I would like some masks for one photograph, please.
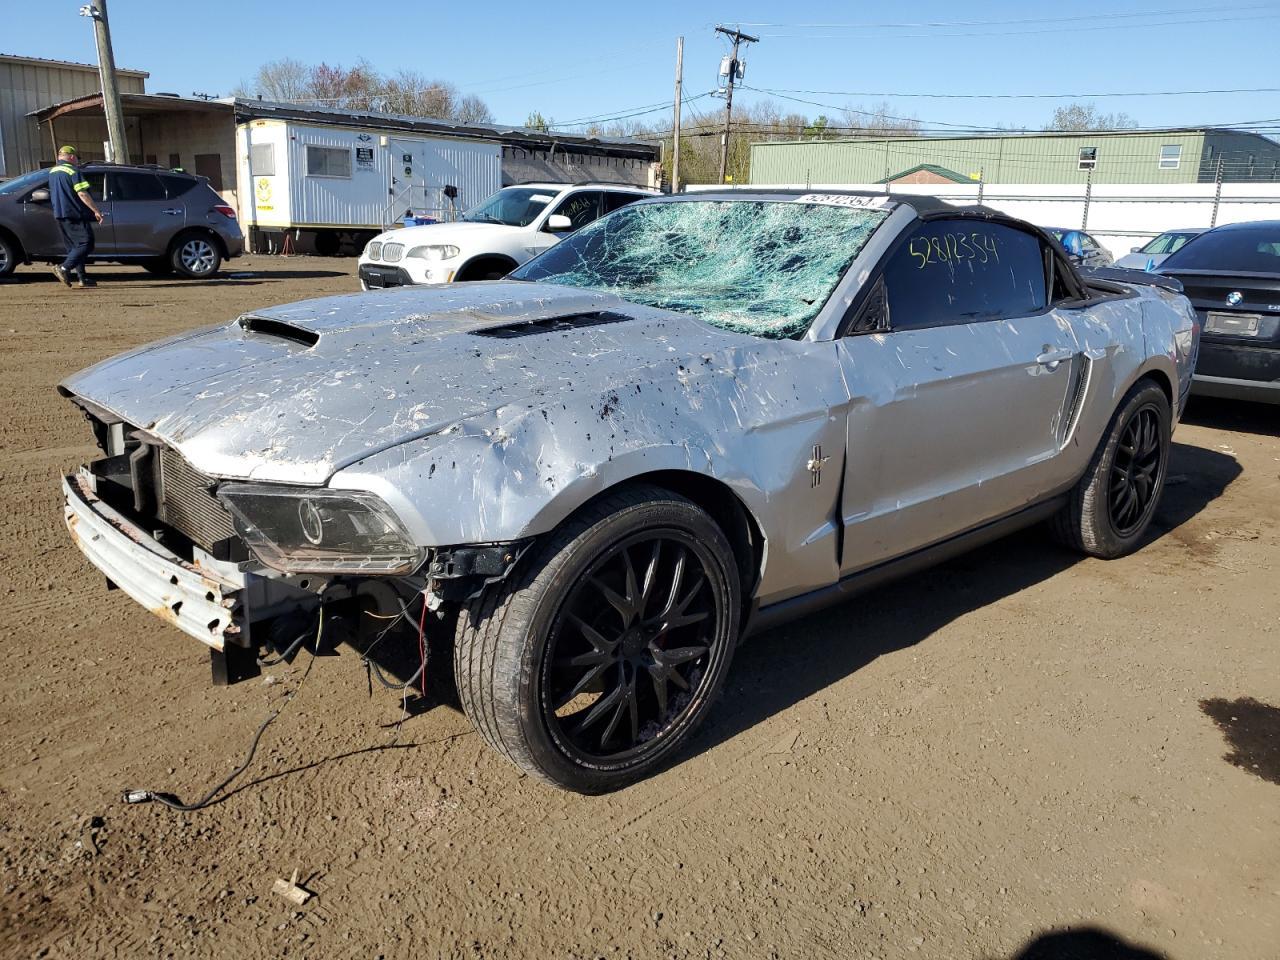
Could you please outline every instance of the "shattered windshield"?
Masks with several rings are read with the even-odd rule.
[[[514,272],[512,278],[608,291],[635,302],[692,314],[723,329],[776,339],[801,336],[824,305],[842,275],[889,212],[882,210],[783,200],[699,200],[631,205],[591,224]]]

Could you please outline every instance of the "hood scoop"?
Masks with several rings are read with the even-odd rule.
[[[294,342],[310,348],[319,343],[320,335],[317,331],[272,318],[252,315],[242,315],[237,322],[247,332]]]
[[[592,312],[518,321],[471,331],[473,336],[500,339],[510,339],[568,331],[581,328],[621,322],[633,319],[626,315],[608,311]]]

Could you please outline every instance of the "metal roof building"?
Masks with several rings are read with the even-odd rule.
[[[29,114],[46,104],[100,92],[99,72],[96,65],[7,54],[0,54],[0,180],[55,162],[56,145],[41,133],[37,123]],[[100,135],[97,129],[80,128],[73,124],[65,128],[66,139],[75,141],[85,159],[102,159],[105,155],[101,146],[106,135]],[[117,70],[120,89],[126,93],[143,93],[148,73],[136,70]]]
[[[964,178],[1002,184],[1162,184],[1213,182],[1220,173],[1224,182],[1280,181],[1280,144],[1260,134],[1224,129],[1199,128],[1161,130],[1018,134],[971,137],[912,137],[760,142],[751,146],[750,182],[764,184],[869,184],[894,179],[897,172],[920,167],[944,168]]]

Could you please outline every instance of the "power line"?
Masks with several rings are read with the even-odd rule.
[[[1230,88],[1191,90],[1073,93],[1045,94],[965,94],[943,93],[904,93],[896,91],[877,92],[853,91],[813,90],[789,88],[775,88],[781,92],[831,96],[912,98],[916,99],[969,100],[1011,100],[1066,99],[1089,100],[1105,98],[1175,96],[1256,93],[1280,93],[1280,87],[1258,87],[1254,88]]]
[[[1060,26],[1044,29],[1005,31],[987,31],[960,33],[944,33],[895,34],[891,39],[948,39],[988,37],[1028,36],[1042,34],[1060,34],[1066,32],[1112,31],[1131,28],[1154,29],[1164,27],[1211,23],[1215,24],[1280,19],[1280,13],[1240,17],[1210,17],[1198,19],[1137,23],[1120,23],[1091,26],[1066,27]],[[848,42],[854,39],[847,34],[791,34],[761,33],[762,38],[786,40],[791,39],[808,41],[819,40],[839,40]]]
[[[838,22],[816,23],[746,22],[744,26],[804,29],[898,29],[935,28],[1060,23],[1120,19],[1148,18],[1159,16],[1180,16],[1273,8],[1275,4],[1262,3],[1255,4],[1174,9],[1163,8],[1123,13],[1102,13],[1064,17],[981,20],[891,22]]]

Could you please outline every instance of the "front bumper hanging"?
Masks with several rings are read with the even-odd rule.
[[[80,550],[116,586],[153,613],[221,654],[229,643],[238,650],[248,646],[248,633],[241,619],[244,611],[241,596],[244,586],[214,572],[201,569],[170,552],[145,531],[96,496],[94,477],[84,468],[76,475],[63,477],[66,528]]]

